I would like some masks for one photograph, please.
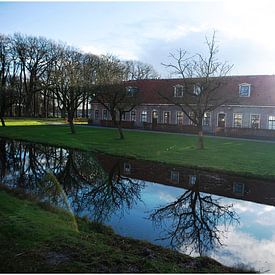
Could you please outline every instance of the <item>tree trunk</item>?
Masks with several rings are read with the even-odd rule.
[[[122,130],[121,123],[118,123],[118,129],[121,141],[122,140],[124,139],[124,135]]]
[[[116,119],[116,114],[114,113],[113,115],[111,112],[111,117],[115,127],[118,129],[119,135],[121,140],[125,139],[124,138],[124,136],[121,125],[121,121],[118,122]]]
[[[68,120],[70,128],[72,134],[75,134],[76,133],[75,128],[73,121],[73,117],[74,119],[73,115],[69,114],[68,115]]]
[[[5,124],[5,122],[3,116],[1,116],[1,122],[3,127],[7,126]]]
[[[201,149],[200,150],[204,149],[204,146],[203,133],[202,127],[199,127],[198,137],[197,144],[197,149]]]

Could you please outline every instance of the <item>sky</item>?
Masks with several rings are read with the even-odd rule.
[[[231,75],[271,74],[275,74],[275,0],[264,0],[254,1],[250,0],[205,1],[152,1],[132,2],[128,1],[118,2],[11,2],[0,2],[0,33],[11,34],[18,32],[29,35],[42,36],[74,46],[85,52],[90,52],[94,54],[112,54],[124,60],[132,59],[151,64],[164,77],[170,77],[170,72],[160,63],[169,63],[169,53],[181,48],[187,50],[190,54],[201,53],[206,54],[205,36],[210,37],[216,30],[216,38],[219,49],[219,59],[233,65]]]

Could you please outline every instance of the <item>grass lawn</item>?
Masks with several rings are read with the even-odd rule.
[[[75,219],[67,212],[27,199],[20,193],[15,196],[11,192],[0,188],[0,264],[0,272],[29,272],[59,272],[66,273],[70,272],[109,273],[126,272],[130,273],[141,272],[159,273],[208,272],[214,273],[236,272],[241,272],[241,270],[235,270],[223,266],[215,261],[205,257],[194,258],[145,242],[121,237],[113,233],[111,229],[105,226],[89,222],[84,219]]]
[[[117,130],[105,128],[76,127],[77,132],[74,136],[69,132],[69,127],[63,126],[40,125],[36,126],[33,125],[28,127],[21,126],[7,127],[0,127],[0,136],[67,147],[88,150],[97,150],[116,155],[132,157],[149,160],[158,161],[174,164],[178,164],[231,172],[241,174],[257,176],[269,178],[275,178],[275,144],[252,141],[231,140],[226,138],[218,139],[209,137],[205,137],[206,150],[196,150],[196,144],[197,138],[194,136],[186,136],[178,134],[157,133],[130,131],[124,131],[126,140],[119,140]]]
[[[57,123],[60,124],[67,124],[67,122],[65,119],[59,118],[54,118],[42,119],[36,118],[38,119],[24,118],[15,118],[17,119],[11,118],[4,119],[7,126],[26,126],[45,125]],[[80,119],[75,121],[75,123],[80,124],[87,124],[87,120],[85,119]]]

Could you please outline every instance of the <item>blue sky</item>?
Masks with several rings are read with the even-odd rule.
[[[161,66],[161,62],[169,62],[168,55],[177,49],[182,48],[194,53],[204,51],[205,47],[205,35],[211,35],[213,30],[217,30],[217,38],[220,50],[220,59],[229,61],[234,67],[231,74],[275,74],[275,1],[264,0],[258,1],[235,0],[231,1],[144,2],[0,2],[0,33],[10,34],[17,32],[27,34],[44,36],[59,41],[63,41],[84,51],[99,54],[111,53],[123,59],[135,59],[152,64],[164,77],[169,77],[169,72]]]

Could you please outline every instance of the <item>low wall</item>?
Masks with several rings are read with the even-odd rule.
[[[238,137],[243,137],[262,138],[266,138],[271,139],[275,138],[275,130],[264,129],[246,128],[235,128],[231,127],[221,128],[217,127],[215,130],[215,135],[219,136]]]
[[[195,126],[191,125],[186,125],[168,124],[155,124],[143,122],[143,128],[147,130],[151,130],[169,132],[174,132],[185,133],[196,134],[198,133],[198,129]]]
[[[134,123],[134,121],[121,121],[121,127],[124,128],[135,128]],[[100,120],[100,125],[106,127],[115,127],[114,122],[111,120]]]

